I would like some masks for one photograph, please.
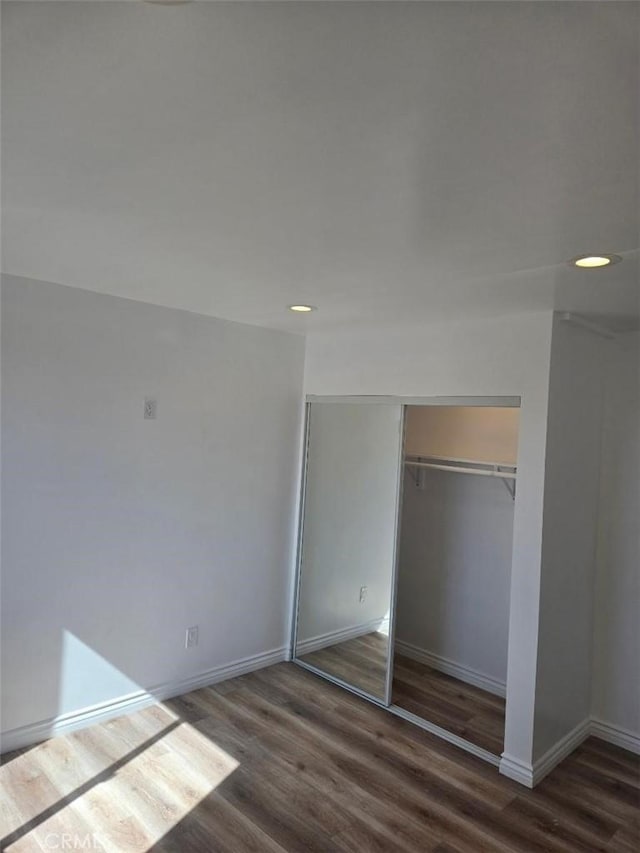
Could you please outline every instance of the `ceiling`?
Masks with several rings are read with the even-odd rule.
[[[3,271],[270,327],[301,330],[348,324],[423,322],[464,315],[496,315],[555,308],[592,314],[623,327],[638,316],[638,104],[639,4],[626,2],[202,3],[166,7],[134,2],[2,2]],[[618,252],[624,262],[600,272],[571,269],[565,261],[584,252]],[[286,305],[306,301],[320,309],[307,317],[291,315]]]

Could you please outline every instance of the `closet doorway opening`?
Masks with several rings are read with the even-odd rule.
[[[472,405],[410,405],[405,408],[404,472],[400,513],[391,702],[393,711],[422,726],[471,744],[479,752],[497,756],[503,752],[514,507],[516,491],[519,407]]]

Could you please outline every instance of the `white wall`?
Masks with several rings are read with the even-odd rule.
[[[474,674],[502,684],[506,683],[514,503],[503,482],[489,478],[435,471],[424,472],[424,488],[418,489],[410,476],[405,474],[400,551],[396,638],[471,670]]]
[[[344,403],[311,403],[309,420],[308,465],[298,628],[298,641],[303,642],[337,632],[359,627],[388,617],[391,605],[392,575],[395,555],[396,503],[399,471],[401,407],[392,405],[361,406]],[[364,602],[360,602],[360,589],[367,586]]]
[[[603,364],[607,342],[593,333],[566,323],[555,316],[552,341],[545,478],[540,619],[534,743],[534,759],[538,758],[590,716],[595,550],[597,528],[603,386]]]
[[[607,361],[600,492],[600,519],[597,561],[592,714],[598,719],[640,737],[640,527],[640,434],[639,389],[640,341],[638,332],[622,335],[607,346]]]
[[[514,501],[503,480],[408,467],[405,472],[400,551],[396,638],[463,668],[460,674],[497,691],[506,685]],[[406,416],[405,453],[516,464],[520,410],[516,407],[409,406]]]
[[[519,412],[518,407],[422,406],[409,407],[406,420],[405,450],[408,455],[436,456],[488,462],[501,462],[507,464],[515,464],[517,459]]]
[[[547,410],[552,314],[531,314],[499,319],[377,330],[348,330],[308,336],[305,369],[305,392],[322,395],[474,396],[521,395],[520,437],[518,455],[518,497],[515,505],[510,613],[505,750],[514,760],[530,765],[533,753],[533,729],[538,630],[538,611]]]
[[[145,688],[186,678],[222,664],[287,645],[293,515],[297,474],[304,346],[303,338],[50,284],[5,277],[2,290],[2,726],[4,731],[114,698],[137,685]],[[158,420],[143,420],[143,397],[157,396]],[[184,650],[185,627],[200,625],[199,647]]]

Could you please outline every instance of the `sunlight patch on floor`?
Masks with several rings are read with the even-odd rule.
[[[0,768],[0,778],[5,794],[0,812],[1,836],[7,839],[2,848],[9,853],[31,853],[35,850],[74,849],[117,851],[147,851],[225,780],[239,765],[238,761],[164,705],[158,704],[134,714],[50,740],[31,749]],[[38,824],[22,834],[20,828],[34,819]]]

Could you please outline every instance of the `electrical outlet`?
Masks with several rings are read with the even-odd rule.
[[[157,415],[157,401],[155,398],[145,397],[144,402],[144,419],[156,419]]]
[[[368,590],[367,586],[362,586],[360,589],[359,598],[359,602],[364,604]]]
[[[194,647],[198,645],[198,641],[199,635],[198,626],[193,626],[186,629],[185,648],[190,648]]]

